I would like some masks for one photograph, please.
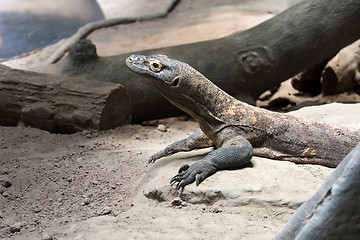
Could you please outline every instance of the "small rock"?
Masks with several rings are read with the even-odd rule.
[[[161,131],[162,132],[166,132],[167,131],[167,127],[165,125],[161,124],[159,124],[157,128],[157,130]]]
[[[90,199],[86,198],[85,198],[83,202],[80,204],[83,206],[91,204],[90,203]]]
[[[10,231],[11,233],[20,232],[23,226],[25,225],[24,222],[16,222],[18,223],[14,223],[11,227],[10,225]]]
[[[86,198],[92,198],[93,197],[93,193],[88,193],[83,196]]]
[[[11,195],[7,192],[5,191],[1,194],[5,197],[9,197]]]
[[[179,198],[175,198],[174,200],[173,198],[173,202],[172,200],[171,205],[176,206],[180,206],[182,202],[183,201]]]
[[[221,210],[215,207],[215,208],[212,209],[213,214],[214,213],[218,213],[223,212]]]
[[[4,188],[1,184],[0,187],[0,194],[3,194],[5,191],[5,186]]]
[[[54,239],[52,235],[48,234],[44,234],[46,235],[43,235],[42,240],[53,240]]]
[[[99,137],[99,132],[93,131],[92,134],[93,137]]]
[[[4,186],[6,188],[10,187],[12,184],[9,179],[5,176],[4,175],[0,175],[0,185]]]
[[[111,207],[106,207],[100,211],[99,214],[100,215],[107,215],[111,213],[112,213],[112,211]]]

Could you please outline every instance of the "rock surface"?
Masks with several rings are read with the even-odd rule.
[[[205,150],[194,151],[190,153],[179,153],[163,159],[158,160],[149,170],[155,177],[144,184],[143,193],[146,197],[160,202],[165,201],[170,201],[179,196],[183,200],[193,204],[213,204],[217,202],[221,202],[228,206],[239,206],[253,204],[260,206],[286,206],[292,208],[296,208],[310,197],[318,188],[326,178],[334,169],[325,167],[312,165],[299,165],[289,162],[276,161],[257,157],[253,157],[251,161],[253,166],[239,170],[229,171],[221,171],[207,179],[197,187],[193,184],[186,187],[184,191],[181,195],[174,188],[169,186],[168,183],[172,176],[176,174],[179,167],[186,163],[190,164],[202,158],[211,149]],[[326,105],[309,107],[289,113],[295,116],[322,121],[334,125],[345,126],[349,128],[360,128],[360,104],[345,105],[347,104],[334,103]],[[352,114],[351,118],[345,118],[347,113]],[[332,112],[338,112],[338,114],[328,114]]]

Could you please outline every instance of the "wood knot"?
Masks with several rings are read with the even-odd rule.
[[[267,48],[263,47],[256,47],[258,48],[251,49],[244,51],[239,52],[238,55],[238,65],[241,69],[240,73],[243,75],[254,75],[258,73],[263,71],[266,72],[270,70],[272,68],[273,64],[273,60]]]

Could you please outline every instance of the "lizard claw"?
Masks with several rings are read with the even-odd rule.
[[[183,167],[182,165],[178,171],[178,173],[181,173],[187,170],[190,166],[188,164],[184,164]]]
[[[174,176],[170,181],[170,185],[175,184],[173,183],[177,182],[178,175]]]
[[[202,181],[200,175],[201,174],[196,174],[195,179],[196,179],[195,183],[196,181],[196,186],[198,186],[201,182]]]
[[[156,160],[155,156],[153,155],[149,158],[148,163],[151,164],[149,163],[154,163]]]

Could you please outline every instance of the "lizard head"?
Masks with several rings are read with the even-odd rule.
[[[162,95],[175,105],[183,110],[183,106],[178,106],[181,105],[187,104],[192,101],[191,90],[196,84],[194,75],[201,74],[187,64],[173,59],[171,59],[164,55],[153,55],[149,56],[139,55],[132,55],[126,59],[127,66],[133,71],[138,74],[160,91]]]
[[[126,61],[127,66],[132,70],[140,75],[145,78],[148,82],[156,87],[161,87],[161,89],[167,88],[178,87],[182,73],[182,66],[184,63],[171,59],[164,55],[153,55],[149,56],[139,55],[131,55]]]
[[[213,106],[207,106],[210,98],[218,98],[217,93],[220,91],[213,91],[216,87],[199,72],[187,64],[173,59],[171,59],[164,55],[153,55],[149,56],[139,55],[133,55],[126,59],[127,66],[133,71],[137,73],[153,86],[158,89],[163,96],[169,100],[172,104],[191,115],[195,118],[201,115],[203,116],[208,115],[209,109]]]

